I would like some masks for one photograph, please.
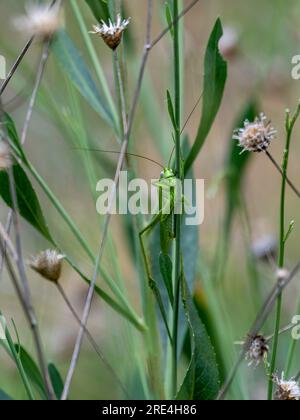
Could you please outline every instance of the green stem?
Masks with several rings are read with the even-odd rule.
[[[113,116],[113,118],[117,134],[119,134],[118,119],[116,108],[111,94],[109,90],[107,81],[104,73],[100,63],[95,49],[92,42],[86,26],[78,4],[77,0],[71,0],[70,3],[74,14],[76,18],[85,43],[96,73],[98,79],[108,103]]]
[[[148,329],[146,333],[143,337],[143,345],[147,350],[147,362],[150,374],[154,373],[150,380],[154,394],[156,398],[163,398],[160,376],[159,353],[159,340],[156,321],[156,316],[155,305],[147,281],[145,281],[147,297],[146,299],[147,305],[146,310],[144,310],[144,318]],[[128,129],[128,122],[126,101],[125,86],[123,78],[123,74],[120,60],[118,54],[118,50],[115,50],[113,54],[115,74],[116,95],[118,99],[119,107],[119,113],[120,129],[122,133],[122,138],[123,140]],[[131,345],[132,343],[133,354],[136,354],[136,360],[140,375],[141,380],[145,394],[148,399],[150,398],[150,392],[147,380],[145,369],[143,369],[143,361],[141,358],[140,346],[136,340],[132,340]],[[134,178],[135,172],[132,167],[130,175],[129,173],[130,178]],[[137,233],[134,237],[138,238],[138,231]],[[140,260],[140,253],[138,256],[139,264]],[[136,230],[136,225],[133,226]]]
[[[293,128],[300,112],[300,103],[293,117],[290,119],[290,112],[287,110],[286,121],[286,143],[282,166],[282,180],[280,204],[280,234],[279,245],[278,268],[280,269],[284,267],[285,261],[285,243],[286,245],[285,236],[285,204],[286,196],[287,174],[291,141]],[[273,376],[275,372],[276,366],[281,319],[282,305],[282,293],[278,296],[277,303],[275,326],[272,355],[271,360],[270,373],[268,391],[268,399],[272,401],[273,395]]]
[[[178,360],[178,324],[179,312],[180,290],[181,258],[181,214],[175,214],[176,238],[175,248],[174,291],[174,299],[173,322],[173,331],[172,335],[173,339],[172,350],[172,397],[175,397],[177,392],[177,374],[178,368],[177,364]],[[174,46],[174,68],[175,90],[175,119],[176,123],[175,140],[176,172],[177,178],[182,180],[181,147],[181,137],[180,133],[181,119],[181,105],[180,72],[180,59],[179,36],[178,22],[174,27],[173,48]],[[178,0],[173,0],[173,19],[176,20],[178,16]]]

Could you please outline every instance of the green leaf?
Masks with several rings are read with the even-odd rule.
[[[186,318],[190,329],[191,345],[191,360],[184,379],[176,398],[178,400],[214,400],[218,393],[220,384],[219,375],[214,349],[210,339],[195,307],[194,303],[187,286],[183,272],[182,275],[182,297]]]
[[[36,194],[25,172],[19,164],[16,164],[12,166],[19,211],[21,216],[44,236],[48,240],[53,244],[53,241],[44,217]],[[4,171],[0,171],[0,195],[9,207],[13,209],[13,204],[10,189],[8,172]]]
[[[227,205],[225,224],[225,231],[227,236],[228,236],[231,226],[235,210],[239,203],[239,194],[244,180],[246,169],[250,159],[251,153],[246,151],[241,154],[241,149],[238,145],[237,142],[232,139],[233,129],[230,134],[228,145],[228,150],[224,173],[226,174],[225,182],[226,190],[226,207]],[[251,101],[247,105],[240,115],[239,115],[233,128],[235,129],[243,126],[245,120],[253,121],[256,115],[257,109],[255,102]]]
[[[106,103],[99,93],[97,87],[87,66],[84,61],[82,56],[73,42],[65,31],[60,31],[55,38],[52,47],[55,55],[61,67],[66,73],[74,85],[89,104],[107,123],[114,127],[114,119]]]
[[[63,392],[64,386],[64,384],[61,376],[58,370],[54,364],[52,363],[51,362],[48,366],[48,370],[53,388],[57,400],[60,400]]]
[[[175,117],[174,108],[171,96],[169,90],[167,90],[167,98],[168,110],[169,114],[173,127],[175,131],[177,130],[177,126]]]
[[[185,172],[187,173],[193,164],[197,157],[209,133],[220,107],[224,91],[227,74],[227,64],[222,57],[219,51],[219,41],[223,34],[222,25],[220,19],[218,19],[211,34],[208,44],[205,57],[204,72],[203,104],[202,109],[202,115],[200,124],[194,144],[185,163]]]
[[[23,346],[19,347],[19,345],[15,343],[15,348],[19,355],[22,365],[27,376],[33,384],[41,397],[43,399],[47,400],[47,393],[45,388],[43,379],[39,369],[33,359]]]
[[[172,273],[173,269],[172,268],[172,262],[169,256],[162,253],[159,258],[160,269],[162,277],[164,281],[165,286],[168,293],[169,299],[172,306],[173,306],[174,299],[173,292],[172,277]]]
[[[20,142],[19,138],[14,122],[10,116],[9,114],[5,113],[4,116],[4,120],[9,138],[11,139],[16,150],[23,161],[26,161],[25,152],[24,154],[23,148]]]
[[[173,26],[171,27],[173,20],[171,8],[169,3],[166,3],[165,7],[166,17],[167,23],[170,28],[171,26],[170,33],[173,38],[174,36],[174,28]]]
[[[0,388],[0,401],[5,401],[14,400],[11,397],[2,390]]]
[[[294,229],[295,225],[295,221],[293,219],[290,223],[284,239],[284,243],[286,243],[288,240]]]
[[[102,20],[106,22],[108,22],[109,18],[110,18],[110,14],[107,0],[85,0],[92,12],[97,21],[99,22]]]

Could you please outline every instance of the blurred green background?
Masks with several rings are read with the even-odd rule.
[[[189,114],[201,91],[205,47],[216,18],[220,16],[226,33],[234,31],[237,39],[233,53],[228,56],[228,79],[223,103],[215,124],[195,167],[195,176],[206,180],[205,222],[200,228],[199,267],[196,286],[198,300],[212,308],[210,298],[205,290],[205,272],[210,271],[224,216],[224,190],[222,180],[225,158],[232,141],[231,134],[237,117],[247,102],[255,97],[261,110],[270,118],[279,135],[271,149],[272,153],[280,162],[284,145],[284,123],[285,109],[295,107],[300,96],[300,81],[291,79],[292,57],[300,53],[300,6],[298,0],[254,0],[250,2],[233,0],[202,0],[185,19],[185,53],[184,66],[185,88],[185,116]],[[224,349],[232,359],[235,351],[234,341],[242,340],[253,320],[258,307],[274,280],[275,264],[256,264],[257,284],[253,285],[249,270],[247,255],[252,243],[268,235],[277,238],[279,211],[280,177],[264,155],[251,156],[243,191],[248,211],[247,217],[248,227],[238,216],[235,220],[232,237],[228,244],[228,270],[222,281],[222,294],[227,316],[218,329],[222,336]],[[76,130],[75,120],[70,119],[69,97],[70,87],[55,59],[51,55],[32,121],[26,147],[27,154],[64,204],[96,251],[100,229],[100,219],[95,210],[94,197],[95,191],[91,192],[80,152],[75,150],[72,130]],[[151,53],[143,93],[135,123],[132,150],[166,163],[172,148],[172,141],[165,92],[172,87],[171,69],[172,55],[170,39],[166,36]],[[66,373],[78,328],[54,287],[28,271],[36,308],[48,357],[56,363],[62,373]],[[136,362],[130,353],[131,334],[120,319],[104,304],[95,299],[89,327],[110,361],[125,379],[129,379]],[[119,393],[109,374],[85,342],[72,387],[71,398],[102,399],[118,398]],[[6,108],[13,116],[20,131],[22,126],[40,55],[40,44],[35,42],[3,97]],[[6,57],[7,67],[11,67],[26,39],[12,26],[12,18],[24,12],[24,0],[0,0],[0,54]],[[124,4],[131,19],[132,50],[127,53],[128,98],[134,88],[143,45],[146,13],[145,0],[124,0]],[[119,262],[131,301],[140,309],[138,284],[128,245],[119,218],[115,217],[111,230],[116,246],[114,256]],[[99,116],[78,96],[85,132],[91,145],[102,149],[117,150],[119,145]],[[21,310],[6,272],[0,283],[0,308],[7,319],[14,318],[23,345],[33,353],[34,347]],[[67,229],[37,187],[49,225],[64,248],[90,273],[93,269]],[[246,398],[265,398],[266,380],[262,367],[252,371],[243,367],[240,374],[237,387]],[[0,387],[17,399],[25,397],[16,370],[2,350],[0,356]],[[295,221],[295,229],[287,245],[287,266],[291,267],[299,258],[299,203],[289,189],[287,219]],[[62,281],[72,302],[81,312],[86,291],[85,284],[65,266]],[[47,246],[46,242],[22,220],[22,240],[26,259]],[[65,13],[66,29],[90,66],[91,65],[73,14],[66,0]],[[113,93],[114,77],[110,52],[96,36],[92,38]],[[284,322],[289,323],[297,308],[300,291],[299,282],[295,281],[285,296]],[[113,175],[115,156],[93,156],[96,178]],[[297,125],[293,141],[289,174],[296,184],[299,179],[299,161],[300,145]],[[164,14],[164,1],[155,0],[155,8],[153,34],[158,34],[166,24]],[[148,179],[158,176],[157,168],[143,161],[136,163],[139,173]],[[200,108],[198,107],[185,130],[193,140],[199,123]],[[290,338],[289,333],[281,339],[279,365],[284,366]],[[78,1],[89,29],[96,21],[83,0]],[[107,246],[104,262],[109,271],[115,276],[115,266],[111,248]],[[1,221],[5,224],[7,209],[1,203]],[[272,319],[263,332],[272,334]],[[298,372],[300,360],[298,356],[293,372]],[[54,110],[64,117],[59,121]]]

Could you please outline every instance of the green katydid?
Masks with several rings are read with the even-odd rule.
[[[154,294],[165,325],[170,342],[172,343],[172,337],[168,323],[168,319],[159,288],[152,275],[150,262],[148,258],[144,241],[144,236],[151,233],[158,224],[160,227],[160,246],[162,254],[168,255],[169,253],[172,241],[175,239],[174,214],[175,207],[183,204],[184,196],[178,193],[178,181],[175,173],[171,166],[171,162],[174,149],[173,147],[167,168],[156,161],[143,155],[132,153],[126,153],[127,156],[131,156],[146,160],[157,165],[162,169],[159,180],[152,184],[158,188],[159,208],[157,213],[152,219],[139,233],[139,237],[144,264],[149,285]],[[182,133],[201,100],[202,94],[201,94],[186,121],[180,133]],[[120,154],[116,151],[111,151],[94,148],[78,149],[93,152]],[[169,112],[172,115],[170,100],[170,96],[168,92]]]
[[[150,263],[148,259],[143,237],[148,233],[151,233],[156,226],[160,224],[160,238],[161,250],[164,255],[168,254],[172,240],[175,238],[173,222],[174,218],[173,214],[177,197],[176,196],[176,186],[177,180],[174,171],[169,167],[164,167],[159,163],[152,159],[145,156],[133,153],[127,153],[126,155],[140,158],[154,163],[162,169],[159,179],[152,184],[158,188],[159,208],[157,214],[152,219],[148,225],[139,232],[139,237],[143,260],[149,285],[154,294],[166,328],[170,341],[173,342],[168,324],[166,311],[163,302],[158,286],[151,273]],[[116,151],[101,150],[96,148],[80,149],[79,150],[94,152],[120,154]]]
[[[166,256],[169,252],[171,243],[174,238],[175,240],[174,217],[173,213],[175,208],[175,204],[178,199],[176,192],[177,179],[173,170],[169,167],[165,167],[161,173],[159,181],[154,182],[154,185],[158,188],[159,202],[159,209],[157,214],[153,218],[148,225],[139,232],[139,237],[146,271],[149,285],[155,296],[164,322],[165,324],[170,341],[172,342],[172,338],[168,324],[167,314],[166,313],[158,286],[151,273],[150,264],[147,256],[146,249],[143,238],[145,234],[150,233],[158,224],[160,227],[160,242],[161,252]],[[167,191],[167,197],[164,197]]]

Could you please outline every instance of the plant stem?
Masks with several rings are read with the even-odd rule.
[[[32,332],[39,363],[43,377],[48,397],[51,401],[55,398],[47,366],[46,357],[45,357],[37,320],[34,308],[32,304],[31,293],[24,263],[21,236],[21,228],[19,214],[18,200],[15,182],[14,171],[13,167],[9,167],[7,171],[8,172],[9,186],[9,190],[12,202],[12,218],[15,234],[15,253],[17,256],[16,264],[22,286],[19,297],[21,302],[23,298],[24,309],[30,325]],[[0,121],[2,124],[5,119],[1,97],[0,100]],[[9,147],[9,138],[6,126],[4,124],[4,138]],[[3,248],[1,253],[5,254],[5,248]],[[18,283],[17,278],[16,281]]]
[[[300,112],[300,103],[294,115],[291,119],[290,116],[290,112],[287,110],[286,119],[286,143],[282,166],[282,180],[280,204],[280,234],[279,245],[278,268],[280,269],[284,267],[285,261],[285,246],[286,242],[285,237],[285,211],[286,205],[285,203],[286,199],[287,171],[289,159],[291,141],[293,128]],[[271,360],[270,373],[268,391],[268,399],[272,401],[273,395],[273,377],[276,367],[277,355],[282,308],[282,293],[280,293],[277,298],[277,304],[275,326],[273,345]]]
[[[125,133],[127,130],[128,123],[127,120],[126,101],[125,96],[125,92],[123,80],[122,76],[122,72],[119,58],[118,54],[118,50],[116,49],[113,53],[116,72],[117,86],[117,91],[119,96],[120,108],[120,117],[119,119],[121,124],[122,130],[122,138],[124,138]]]
[[[114,123],[117,135],[119,130],[118,120],[116,108],[111,94],[109,90],[107,81],[93,44],[89,35],[88,31],[78,4],[77,0],[71,0],[70,3],[75,16],[78,22],[79,26],[81,32],[89,54],[95,70],[95,72],[107,101],[113,116]]]
[[[173,278],[174,286],[174,299],[173,322],[173,331],[172,336],[173,340],[172,347],[172,397],[175,397],[177,392],[177,377],[178,345],[178,324],[179,312],[180,290],[181,258],[181,214],[175,214],[176,238],[175,249],[174,280]],[[180,129],[181,123],[181,105],[180,72],[180,59],[179,36],[179,32],[178,21],[174,26],[174,35],[173,39],[174,55],[174,70],[175,92],[175,119],[176,123],[175,138],[176,173],[178,179],[182,182],[181,141]],[[178,18],[178,0],[173,0],[173,19],[175,22]]]
[[[123,391],[127,398],[130,398],[127,390],[111,365],[106,359],[100,348],[90,332],[86,326],[83,326],[85,334],[90,343],[106,367],[110,372],[116,381],[116,382]],[[60,283],[56,283],[57,288],[63,299],[68,308],[79,325],[82,326],[80,318],[77,313],[67,296],[63,288]]]
[[[273,164],[282,176],[283,176],[282,168],[280,166],[273,157],[268,150],[265,152],[268,157]],[[292,181],[290,180],[288,176],[286,176],[286,181],[287,183],[295,193],[296,194],[299,199],[300,197],[300,192],[296,187]]]

